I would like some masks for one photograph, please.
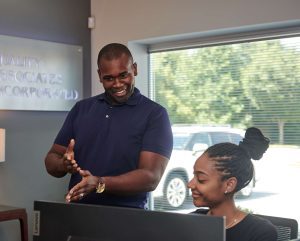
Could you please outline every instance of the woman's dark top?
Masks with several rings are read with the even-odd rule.
[[[275,226],[269,221],[257,216],[251,214],[247,214],[247,215],[244,219],[234,226],[230,228],[226,229],[226,241],[276,241],[277,239],[277,232]],[[202,214],[207,214],[208,210],[209,209],[198,209],[195,211],[191,213]]]

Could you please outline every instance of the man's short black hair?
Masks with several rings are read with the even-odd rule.
[[[129,49],[125,45],[118,43],[110,43],[105,46],[100,50],[98,55],[97,62],[98,68],[99,66],[100,60],[103,59],[112,60],[118,58],[124,54],[126,54],[133,62],[133,58],[131,53]]]

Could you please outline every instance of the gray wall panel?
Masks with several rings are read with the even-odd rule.
[[[8,111],[0,110],[0,128],[6,128],[6,161],[0,164],[0,203],[13,206],[17,206],[26,208],[28,214],[29,232],[29,240],[32,240],[32,220],[33,200],[41,199],[46,200],[55,200],[62,201],[67,188],[68,177],[57,179],[47,174],[44,165],[44,158],[65,118],[67,112],[29,111]],[[83,94],[85,98],[91,95],[91,44],[90,31],[87,27],[87,19],[90,15],[90,0],[0,0],[0,34],[4,35],[28,38],[83,46]],[[20,241],[19,223],[16,221],[0,222],[0,241]]]

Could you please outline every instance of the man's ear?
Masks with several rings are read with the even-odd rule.
[[[135,61],[133,64],[134,74],[134,76],[137,76],[138,73],[137,68],[137,64]]]
[[[99,80],[102,84],[101,74],[100,69],[97,69],[97,71],[99,78]]]
[[[226,194],[234,192],[237,185],[237,181],[236,177],[232,177],[228,178],[225,182],[225,189],[224,194]]]

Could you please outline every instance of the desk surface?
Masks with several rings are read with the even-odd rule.
[[[20,223],[21,235],[21,240],[24,241],[28,241],[28,233],[27,220],[27,216],[26,209],[24,208],[15,207],[3,205],[0,205],[0,222],[5,221],[17,219]]]
[[[0,221],[4,221],[14,219],[24,218],[22,217],[26,216],[26,209],[24,208],[15,207],[3,205],[0,205]]]
[[[15,207],[11,206],[4,205],[0,205],[0,212],[9,211],[13,210],[24,209],[24,208]]]

